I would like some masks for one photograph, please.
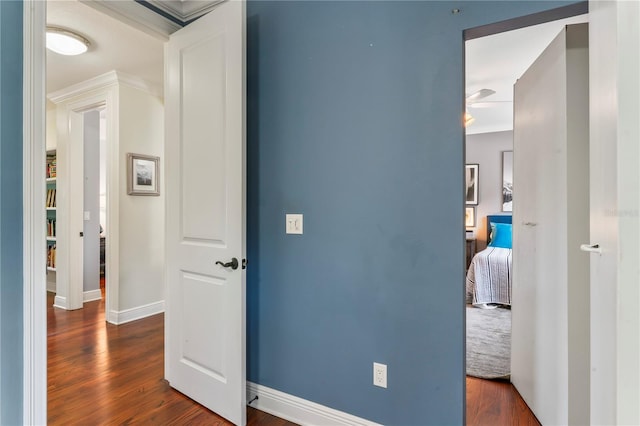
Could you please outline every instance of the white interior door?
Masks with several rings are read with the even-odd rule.
[[[166,114],[166,277],[167,283],[165,331],[165,375],[171,386],[236,424],[244,425],[246,421],[245,325],[245,274],[243,262],[245,252],[245,2],[229,0],[193,23],[173,34],[166,46],[165,102]],[[233,260],[239,262],[237,266],[224,266]]]
[[[566,27],[514,85],[514,182],[513,237],[512,378],[513,383],[542,424],[589,424],[589,254],[580,251],[580,244],[589,236],[589,173],[588,28],[586,23]]]

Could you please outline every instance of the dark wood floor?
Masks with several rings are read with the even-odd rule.
[[[539,422],[511,383],[504,381],[485,380],[472,377],[466,377],[467,391],[466,395],[467,405],[467,425],[485,425],[489,426],[506,425],[539,426]]]
[[[104,302],[87,302],[82,310],[66,311],[52,307],[54,294],[48,293],[48,421],[50,425],[75,424],[89,425],[126,424],[133,423],[167,425],[229,425],[226,421],[173,389],[163,379],[163,318],[162,314],[118,326],[107,324],[104,320]],[[467,425],[540,425],[511,384],[467,378]],[[249,425],[288,426],[292,423],[248,407],[247,420]]]
[[[54,294],[48,293],[48,424],[53,425],[89,425],[128,424],[132,423],[162,425],[230,425],[230,423],[171,388],[163,378],[164,359],[163,352],[163,323],[165,317],[161,314],[118,326],[113,326],[104,322],[104,303],[100,301],[86,303],[83,310],[66,311],[52,307]],[[248,425],[286,426],[295,424],[248,407],[247,412]]]

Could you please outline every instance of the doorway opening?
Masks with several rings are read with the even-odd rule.
[[[83,171],[84,178],[83,203],[83,221],[84,221],[82,242],[83,246],[83,302],[98,300],[104,297],[106,290],[105,270],[106,256],[105,252],[106,242],[106,224],[107,208],[106,185],[106,109],[102,107],[83,113],[84,152]]]
[[[465,208],[466,248],[465,280],[467,397],[468,409],[474,403],[468,396],[488,387],[508,386],[515,391],[509,383],[511,374],[511,313],[519,308],[512,305],[511,293],[513,273],[511,235],[512,211],[518,208],[518,183],[513,181],[513,87],[516,82],[566,25],[587,22],[585,11],[580,12],[565,10],[566,14],[557,15],[543,21],[503,23],[485,27],[483,31],[470,30],[466,35],[465,48],[465,163],[467,196]],[[508,228],[508,245],[495,237]],[[468,420],[482,422],[479,418]]]

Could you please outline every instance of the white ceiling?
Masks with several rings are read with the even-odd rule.
[[[588,14],[570,18],[471,40],[466,42],[466,93],[469,95],[483,88],[494,89],[496,93],[481,100],[488,108],[468,108],[468,112],[475,118],[475,122],[466,129],[468,134],[486,133],[509,130],[513,130],[513,85],[548,45],[561,31],[565,25],[584,22],[588,22]]]
[[[88,53],[77,56],[63,56],[47,51],[47,92],[51,93],[110,71],[115,70],[142,78],[160,87],[163,83],[163,42],[160,38],[150,35],[76,0],[47,0],[47,24],[73,30],[90,40],[91,44]],[[587,14],[576,17],[503,33],[468,41],[466,45],[466,93],[470,94],[482,88],[489,88],[497,92],[481,101],[490,102],[491,108],[469,108],[469,112],[474,116],[475,122],[467,128],[467,134],[483,133],[508,130],[512,129],[512,110],[513,84],[561,30],[564,25],[587,21]],[[216,0],[207,0],[215,5]],[[90,4],[100,4],[94,1]],[[180,3],[169,1],[165,3]]]
[[[160,87],[163,83],[163,41],[149,35],[75,0],[47,0],[47,24],[73,30],[91,41],[88,53],[77,56],[63,56],[47,50],[47,93],[51,93],[76,83],[81,82],[113,70],[121,71],[144,79]]]

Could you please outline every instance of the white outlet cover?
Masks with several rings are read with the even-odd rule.
[[[303,214],[286,214],[286,234],[303,234]]]
[[[378,387],[387,388],[387,365],[374,362],[373,365],[373,384]]]

